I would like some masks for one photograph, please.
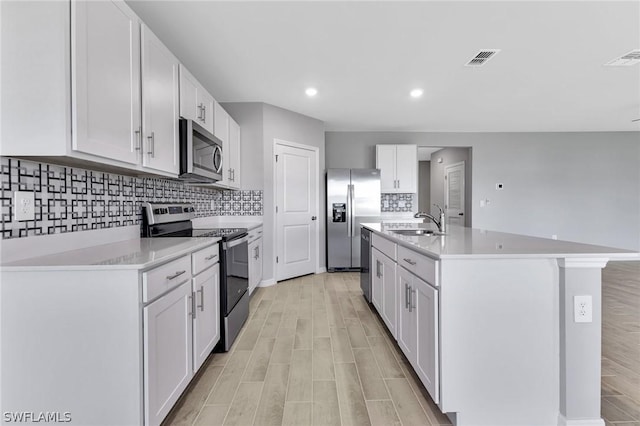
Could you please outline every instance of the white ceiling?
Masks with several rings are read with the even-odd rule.
[[[328,130],[498,132],[559,131],[640,131],[640,122],[630,122],[640,116],[640,65],[628,67],[607,67],[602,65],[640,46],[640,1],[563,2],[455,2],[356,2],[297,2],[129,1],[127,2],[220,102],[261,101],[323,120]],[[482,68],[463,67],[480,49],[503,49]],[[425,89],[422,99],[410,99],[409,90],[418,87]],[[320,91],[315,98],[308,98],[303,91],[311,85]]]

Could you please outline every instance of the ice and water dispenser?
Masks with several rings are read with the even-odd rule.
[[[333,213],[332,218],[333,216],[333,222],[346,222],[346,203],[333,203],[332,205],[333,209]]]

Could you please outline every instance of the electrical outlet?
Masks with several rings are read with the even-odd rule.
[[[574,296],[574,322],[579,323],[590,323],[593,321],[592,316],[593,316],[592,309],[592,295],[582,295],[580,296]]]
[[[14,220],[19,221],[27,221],[35,219],[34,194],[33,192],[19,191],[14,192]]]

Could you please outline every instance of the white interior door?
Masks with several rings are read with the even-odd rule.
[[[465,183],[465,162],[460,162],[445,167],[445,212],[447,216],[449,224],[464,226],[465,192],[464,181]]]
[[[278,281],[312,273],[316,270],[318,227],[317,151],[309,146],[309,149],[277,143],[275,148],[276,158],[276,240],[277,250],[276,277]]]

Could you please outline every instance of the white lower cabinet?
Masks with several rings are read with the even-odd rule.
[[[401,267],[397,267],[397,273],[398,291],[397,295],[398,305],[398,315],[397,340],[399,346],[411,364],[414,365],[416,358],[417,336],[417,316],[415,313],[415,307],[412,303],[413,280],[414,278],[408,271]]]
[[[396,294],[396,263],[391,259],[374,247],[373,250],[373,267],[374,269],[372,295],[373,303],[377,308],[382,318],[394,337],[396,336],[397,309]]]
[[[144,328],[144,384],[145,406],[145,425],[152,425],[160,424],[178,399],[190,381],[193,374],[192,359],[192,329],[193,325],[191,317],[192,302],[191,282],[188,280],[147,306],[143,308]]]
[[[262,274],[263,264],[262,251],[263,251],[262,228],[260,225],[260,227],[250,231],[249,236],[248,252],[249,256],[248,262],[249,280],[249,293],[251,294],[260,283],[262,281],[263,273]]]
[[[145,425],[159,425],[164,419],[198,370],[202,365],[220,339],[220,269],[218,253],[218,243],[184,257],[142,273],[143,289],[143,301],[152,300],[152,295],[158,295],[158,289],[169,290],[143,308],[144,396],[144,411]]]
[[[439,307],[438,290],[419,278],[414,276],[412,294],[411,298],[414,303],[413,312],[415,318],[417,341],[415,363],[412,364],[416,372],[428,391],[435,403],[439,403],[440,396],[439,390]]]
[[[438,290],[402,267],[398,267],[398,323],[397,340],[398,344],[435,402],[439,403],[439,363],[438,354],[439,348],[438,337]]]
[[[193,286],[192,290],[195,295],[195,307],[193,323],[193,370],[195,374],[207,358],[220,338],[220,301],[219,297],[220,291],[219,285],[220,281],[220,266],[218,263],[193,278]]]
[[[371,268],[372,280],[372,302],[389,330],[396,339],[400,348],[409,361],[434,401],[438,404],[440,399],[439,370],[439,263],[421,253],[417,252],[374,234],[372,238],[373,243]]]

